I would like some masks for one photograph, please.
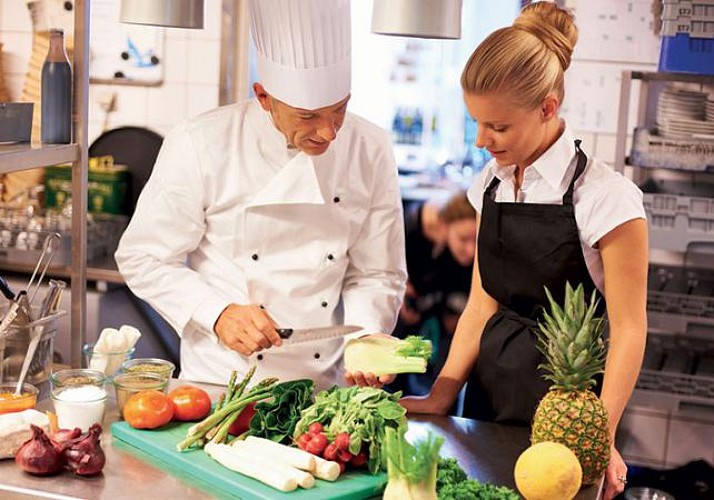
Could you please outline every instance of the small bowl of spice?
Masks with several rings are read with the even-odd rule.
[[[123,418],[123,408],[128,399],[135,393],[145,390],[157,390],[167,394],[169,380],[160,374],[147,372],[128,372],[120,374],[114,377],[113,382],[115,389],[118,409]]]
[[[124,362],[121,367],[123,373],[152,373],[163,377],[167,380],[171,379],[175,366],[172,362],[157,358],[136,358]]]
[[[51,396],[60,428],[71,429],[77,427],[86,432],[92,424],[97,423],[101,425],[107,400],[107,392],[104,386],[107,379],[101,371],[85,369],[68,369],[53,373],[50,378],[51,388]]]
[[[35,408],[39,390],[34,386],[27,383],[23,383],[21,393],[16,395],[17,382],[4,382],[0,384],[0,414],[23,411],[23,410]]]

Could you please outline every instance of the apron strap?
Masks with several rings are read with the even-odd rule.
[[[485,196],[491,199],[495,199],[495,196],[492,194],[500,183],[500,179],[494,174],[494,176],[492,180],[487,188],[484,193]]]
[[[586,155],[580,147],[581,141],[579,138],[574,141],[576,150],[577,162],[575,172],[567,191],[563,196],[562,201],[563,205],[573,205],[573,195],[575,183],[585,169],[588,159]]]

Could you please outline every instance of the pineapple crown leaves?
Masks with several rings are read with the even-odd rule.
[[[537,348],[546,357],[546,363],[540,364],[538,368],[546,372],[545,379],[553,382],[552,389],[575,390],[585,390],[595,385],[594,376],[604,372],[605,356],[605,346],[601,335],[605,325],[603,317],[594,317],[599,303],[596,290],[592,295],[588,304],[585,299],[585,292],[582,283],[574,290],[570,284],[566,283],[564,306],[560,306],[546,287],[545,291],[550,305],[550,312],[544,310],[543,321],[538,323],[540,332],[537,341]]]

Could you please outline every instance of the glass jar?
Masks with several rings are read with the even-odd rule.
[[[100,371],[106,376],[110,376],[116,373],[121,367],[123,362],[131,358],[135,350],[134,346],[127,350],[113,351],[98,351],[94,349],[94,344],[86,344],[82,347],[85,358],[85,363],[89,369]]]
[[[0,414],[23,411],[23,410],[35,408],[39,390],[34,386],[24,382],[22,386],[21,394],[15,396],[17,382],[0,383]]]
[[[128,399],[134,394],[144,390],[157,390],[166,394],[168,391],[169,380],[162,375],[157,373],[131,372],[125,372],[114,377],[113,382],[115,388],[117,403],[120,415],[123,419],[123,409]]]
[[[87,431],[92,424],[97,423],[101,425],[106,405],[107,393],[105,386],[106,378],[102,372],[96,370],[80,369],[69,369],[53,373],[50,378],[51,397],[55,411],[57,415],[59,428],[66,429],[80,428],[83,432]]]
[[[172,376],[175,366],[172,362],[157,358],[138,358],[125,361],[121,367],[123,373],[131,372],[152,373],[160,375],[169,380]]]

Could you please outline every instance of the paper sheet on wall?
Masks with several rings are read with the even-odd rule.
[[[619,62],[648,63],[657,64],[659,55],[659,38],[653,31],[654,17],[652,11],[652,0],[599,0],[595,1],[579,0],[567,2],[574,10],[579,29],[579,38],[574,55],[574,59]]]
[[[561,113],[572,129],[584,132],[609,133],[616,134],[617,128],[622,70],[654,71],[657,67],[647,67],[643,65],[612,64],[608,63],[584,61],[574,61],[566,74],[565,82],[566,94],[564,102],[561,108]],[[629,116],[635,116],[637,105],[638,92],[632,91],[629,108]]]
[[[144,85],[155,85],[162,82],[164,63],[163,59],[164,29],[159,27],[124,24],[119,22],[119,14],[120,2],[115,0],[93,0],[91,11],[90,50],[90,78],[92,82],[129,83]]]

